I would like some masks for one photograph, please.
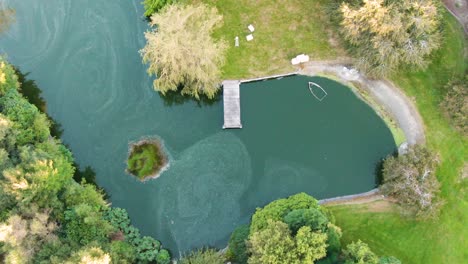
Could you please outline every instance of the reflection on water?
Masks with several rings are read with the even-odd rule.
[[[15,20],[15,10],[4,6],[0,3],[0,33],[6,31]]]

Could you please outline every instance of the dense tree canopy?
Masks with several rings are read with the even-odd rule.
[[[94,185],[83,182],[79,184],[72,179],[75,171],[72,154],[56,139],[50,136],[49,123],[44,113],[25,99],[19,92],[20,84],[12,66],[0,58],[0,241],[0,259],[7,263],[144,263],[152,261],[161,264],[167,264],[170,260],[169,252],[161,248],[160,242],[150,237],[142,237],[136,228],[130,225],[130,220],[124,210],[111,208]],[[124,219],[119,222],[115,218]],[[115,214],[108,212],[120,212]]]
[[[247,263],[251,264],[296,263],[340,263],[368,263],[366,262],[359,262],[363,254],[373,256],[382,263],[400,264],[397,258],[391,257],[383,257],[379,260],[365,243],[359,242],[349,245],[346,251],[342,250],[340,239],[342,234],[340,228],[333,224],[334,219],[332,214],[323,207],[319,205],[317,200],[303,192],[284,199],[274,201],[262,208],[258,208],[252,219],[251,226],[241,226],[233,232],[229,242],[228,258],[236,263],[243,264]],[[365,249],[364,254],[361,249]]]
[[[404,206],[420,216],[431,216],[436,214],[440,204],[436,199],[436,195],[439,190],[439,184],[435,174],[438,161],[437,156],[425,147],[416,145],[409,148],[406,154],[400,155],[396,158],[392,157],[387,158],[384,163],[383,174],[383,182],[381,189],[384,194],[395,197]]]
[[[215,41],[211,36],[213,30],[222,24],[222,17],[215,8],[201,4],[197,5],[189,5],[173,4],[152,16],[150,25],[154,27],[153,30],[145,33],[147,44],[141,51],[144,62],[149,64],[148,73],[157,77],[154,83],[154,89],[164,94],[169,91],[174,91],[181,89],[182,94],[191,95],[198,99],[202,95],[213,98],[220,86],[221,68],[224,62],[226,45],[223,41]]]
[[[363,5],[355,8],[346,3],[342,3],[341,10],[342,20],[341,24],[342,28],[341,32],[351,46],[351,50],[357,59],[357,67],[375,77],[385,76],[402,66],[411,65],[411,68],[420,69],[425,68],[429,62],[429,56],[434,50],[438,49],[441,43],[440,24],[437,6],[432,0],[409,0],[395,1],[373,0],[363,0]]]

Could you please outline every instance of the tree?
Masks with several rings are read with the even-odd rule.
[[[247,263],[248,256],[247,251],[247,247],[246,242],[248,238],[250,231],[250,227],[247,225],[242,225],[238,227],[237,227],[231,235],[229,242],[228,253],[235,262],[241,264]]]
[[[315,208],[308,209],[300,209],[294,210],[288,213],[284,218],[284,223],[288,224],[289,227],[294,235],[301,227],[306,226],[310,227],[314,231],[320,231],[324,232],[327,228],[327,225],[329,221],[326,216],[324,216],[322,212]]]
[[[349,244],[344,252],[345,260],[345,264],[378,264],[379,260],[376,254],[372,252],[368,245],[362,241],[358,240],[357,242],[352,242],[354,243]]]
[[[294,210],[301,209],[320,208],[317,200],[310,196],[304,193],[298,193],[300,194],[293,195],[285,199],[279,199],[270,203],[263,208],[257,208],[256,212],[252,217],[251,232],[255,232],[264,228],[268,225],[268,220],[272,220],[276,221],[281,220],[290,212]]]
[[[64,222],[65,226],[65,232],[68,239],[73,242],[85,246],[93,242],[103,243],[107,240],[108,236],[112,230],[112,226],[102,217],[102,213],[97,209],[87,204],[80,204],[70,209],[65,212]]]
[[[220,86],[221,68],[224,62],[226,47],[225,41],[215,41],[211,36],[213,30],[222,24],[222,17],[214,7],[209,7],[203,4],[195,5],[189,5],[173,4],[165,8],[161,13],[157,13],[152,16],[150,25],[156,28],[144,34],[148,44],[141,51],[144,63],[149,63],[148,74],[157,76],[154,82],[154,89],[164,94],[169,91],[176,91],[181,87],[181,93],[193,96],[198,99],[203,95],[213,99]]]
[[[164,249],[161,249],[158,253],[156,257],[156,263],[161,264],[169,264],[171,260],[171,259],[170,255],[168,251]]]
[[[363,5],[355,10],[349,4],[343,3],[340,8],[342,17],[341,26],[341,32],[350,45],[353,53],[358,60],[357,67],[373,77],[380,77],[385,76],[403,66],[408,65],[415,69],[424,69],[429,63],[428,56],[441,45],[440,20],[437,7],[432,0],[409,0],[395,1],[373,0],[363,0]]]
[[[296,252],[298,261],[295,263],[313,263],[317,260],[322,258],[326,256],[327,252],[326,250],[327,246],[326,242],[327,240],[327,234],[319,232],[313,232],[310,226],[304,226],[299,229],[295,238],[296,246]]]
[[[466,75],[464,79],[456,80],[451,81],[450,83],[446,85],[447,93],[444,99],[441,103],[441,106],[446,117],[449,119],[456,129],[466,136],[468,135],[468,75]]]
[[[307,226],[301,227],[298,231],[296,236],[292,237],[289,229],[287,225],[279,221],[275,221],[269,220],[267,227],[251,235],[247,243],[249,251],[251,255],[247,262],[250,264],[270,264],[291,263],[289,264],[311,263],[326,256],[326,246],[327,235],[320,232],[313,232],[311,228]]]
[[[248,260],[248,264],[274,264],[293,263],[295,258],[294,249],[295,245],[290,233],[290,231],[287,225],[279,221],[275,221],[269,220],[267,227],[252,234],[247,243],[249,251],[251,255]]]
[[[223,255],[219,253],[212,249],[201,249],[203,250],[198,250],[190,253],[188,256],[184,257],[180,260],[180,264],[224,264],[224,259]]]
[[[145,11],[144,15],[147,17],[149,17],[160,10],[165,6],[171,4],[175,2],[175,0],[144,0],[143,4],[144,4]]]
[[[28,263],[33,257],[36,252],[40,249],[43,244],[58,238],[53,234],[57,227],[56,223],[50,219],[49,213],[47,211],[39,212],[35,206],[29,216],[11,215],[5,223],[0,224],[0,242],[5,243],[5,247],[7,251],[5,262],[8,263]]]
[[[422,146],[416,145],[409,148],[408,152],[396,158],[391,156],[385,160],[383,170],[383,184],[380,189],[384,194],[395,197],[403,206],[421,216],[432,216],[437,213],[440,203],[435,199],[440,186],[435,175],[435,170],[438,163],[438,157]]]

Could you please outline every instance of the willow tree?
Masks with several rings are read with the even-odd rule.
[[[415,69],[424,69],[429,63],[428,56],[435,50],[439,48],[441,43],[440,20],[436,4],[431,0],[409,0],[395,1],[373,0],[363,0],[363,5],[358,8],[354,8],[344,2],[341,6],[341,13],[343,18],[341,22],[343,36],[349,43],[354,54],[358,59],[357,66],[371,76],[376,77],[384,76],[405,65]]]
[[[203,4],[195,5],[188,5],[174,4],[166,7],[159,13],[153,14],[150,24],[155,29],[145,33],[147,44],[141,51],[143,62],[149,64],[148,73],[157,77],[154,83],[154,89],[164,94],[169,91],[176,91],[181,88],[182,94],[191,95],[198,99],[202,94],[212,99],[219,89],[221,78],[221,68],[224,63],[226,44],[222,41],[216,41],[211,37],[213,30],[222,25],[222,17],[214,7],[209,7]]]

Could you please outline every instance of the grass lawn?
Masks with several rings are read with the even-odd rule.
[[[332,27],[328,26],[327,17],[323,9],[328,0],[291,0],[285,1],[275,0],[186,0],[190,2],[203,2],[216,6],[218,10],[224,17],[224,26],[215,32],[215,37],[225,39],[229,45],[226,64],[223,70],[223,79],[232,79],[254,77],[289,72],[294,70],[290,63],[291,59],[297,55],[303,53],[307,54],[313,59],[333,59],[344,54],[333,34]],[[248,24],[253,24],[255,28],[253,41],[247,42],[245,38],[249,33],[247,28]],[[240,47],[234,47],[234,40],[237,35],[240,40]]]
[[[337,219],[338,224],[343,230],[344,243],[359,239],[365,241],[378,253],[384,255],[393,255],[401,259],[405,263],[465,263],[468,258],[468,244],[466,240],[468,233],[466,226],[468,222],[468,207],[466,191],[467,179],[461,180],[461,171],[467,158],[467,140],[454,130],[440,113],[439,104],[444,95],[443,87],[453,76],[462,75],[468,68],[468,60],[463,53],[466,42],[461,28],[454,18],[446,13],[445,18],[445,44],[435,57],[433,64],[425,71],[414,73],[402,71],[391,78],[394,83],[403,89],[406,94],[414,99],[425,123],[428,147],[439,153],[442,162],[437,172],[438,177],[442,185],[441,196],[445,199],[446,203],[439,219],[435,221],[417,222],[403,217],[395,210],[388,210],[384,212],[376,212],[371,205],[338,206],[331,207]]]
[[[127,163],[127,171],[141,180],[143,180],[147,177],[155,176],[161,168],[166,164],[166,160],[159,145],[154,142],[144,142],[131,146],[131,151]]]

